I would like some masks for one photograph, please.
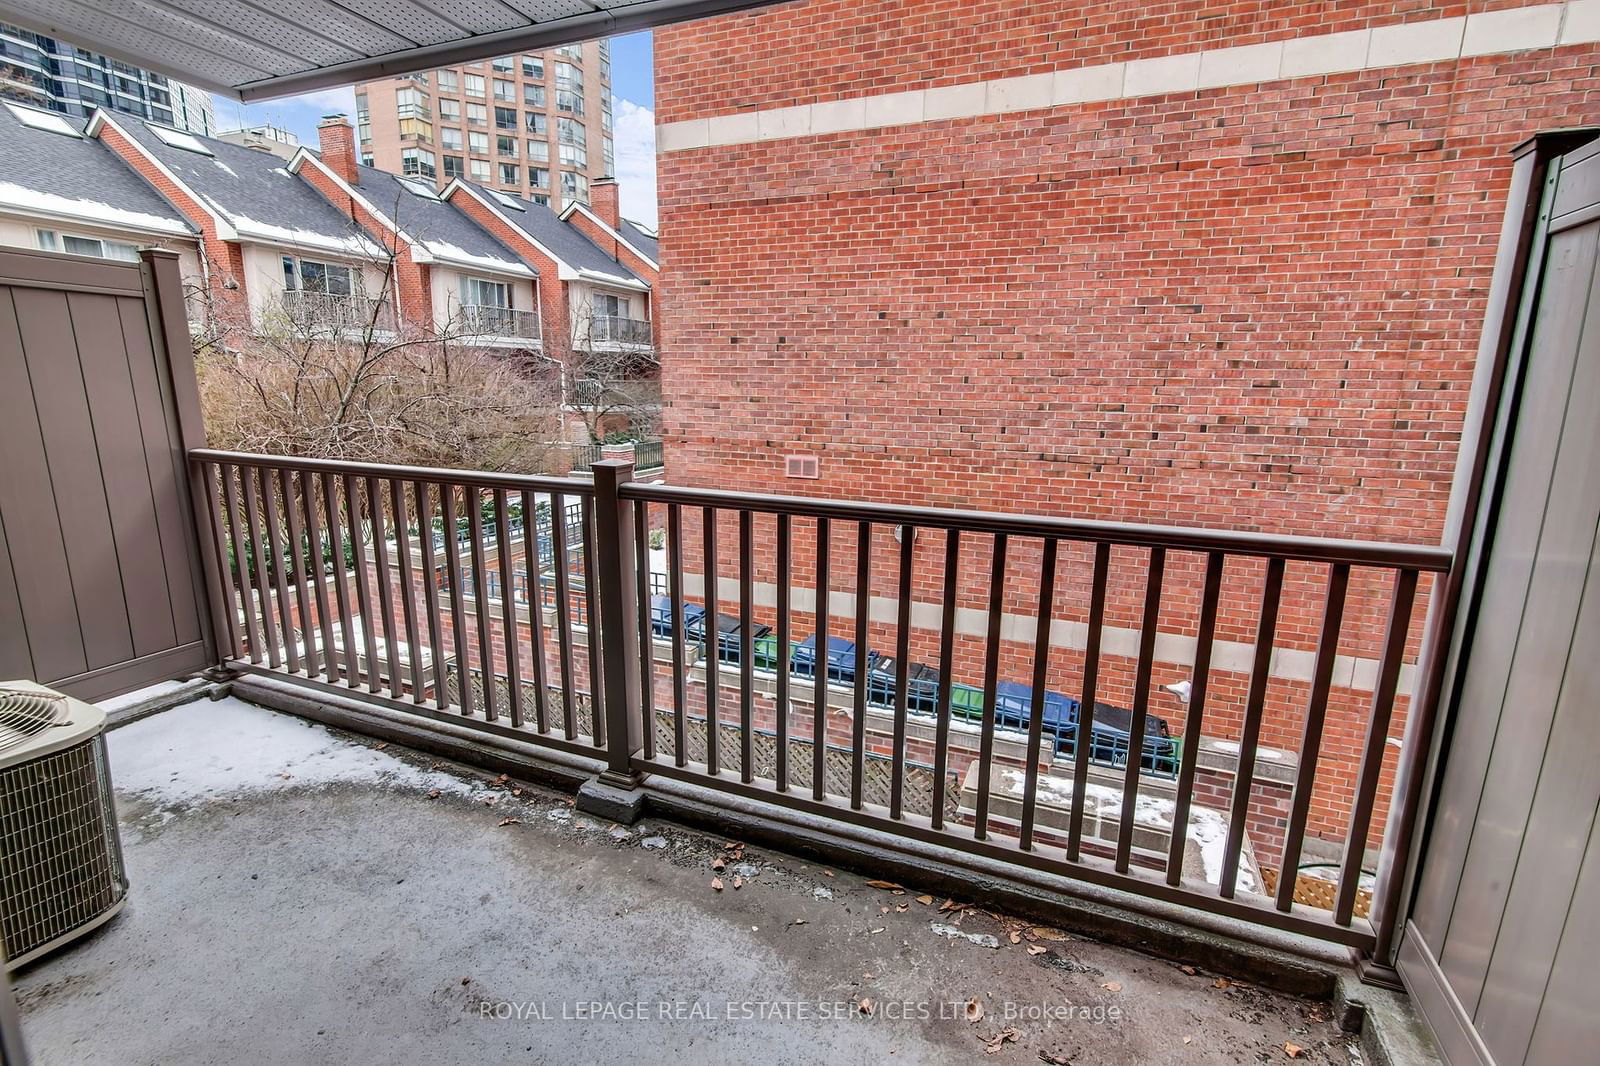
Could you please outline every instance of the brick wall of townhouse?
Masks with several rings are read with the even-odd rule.
[[[678,483],[1117,520],[1433,543],[1440,537],[1515,143],[1537,130],[1592,121],[1600,81],[1600,3],[1286,3],[945,5],[815,0],[658,30],[656,39],[660,214],[671,266],[659,288],[668,479]],[[1355,679],[1336,687],[1317,782],[1313,830],[1339,837],[1371,696]],[[1279,646],[1315,648],[1324,571],[1291,565]],[[1340,650],[1369,660],[1381,639],[1386,581],[1358,574]],[[1169,558],[1160,629],[1192,636],[1202,561]],[[1269,692],[1265,743],[1298,748],[1308,685],[1285,670]],[[1245,563],[1227,571],[1220,637],[1249,644],[1262,568]],[[1137,630],[1142,605],[1144,552],[1116,553],[1107,624]],[[1237,736],[1245,675],[1217,670],[1205,731]],[[1006,610],[1027,616],[1036,602],[1038,546],[1016,544]],[[1085,619],[1088,555],[1064,551],[1056,617]],[[925,535],[914,549],[916,598],[938,602],[943,538]],[[963,555],[961,605],[986,605],[988,547],[976,543]],[[874,542],[872,594],[895,597],[896,546],[881,529]],[[1050,684],[1072,694],[1081,675],[1081,649],[1052,653]],[[1131,699],[1132,660],[1107,654],[1102,681],[1118,703]],[[853,535],[835,531],[834,588],[852,588]],[[981,680],[981,635],[957,640],[958,679]],[[1027,679],[1030,648],[1006,641],[1001,677]],[[819,456],[819,481],[785,479],[788,454]],[[934,633],[916,631],[912,658],[936,662]],[[1183,663],[1157,662],[1156,685],[1184,677]],[[770,530],[757,525],[759,565],[770,569]],[[1151,708],[1176,721],[1182,708],[1158,691]],[[894,626],[874,620],[873,645],[888,651]],[[797,547],[797,579],[809,580],[809,557]]]

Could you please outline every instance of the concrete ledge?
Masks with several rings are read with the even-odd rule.
[[[623,788],[597,778],[585,782],[578,787],[575,806],[577,810],[625,825],[634,825],[644,814],[647,794],[639,787]]]

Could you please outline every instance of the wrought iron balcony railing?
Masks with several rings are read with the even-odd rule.
[[[512,337],[536,340],[541,339],[541,325],[539,313],[535,311],[500,307],[491,305],[462,305],[462,327],[469,335],[480,336]]]
[[[620,316],[596,315],[592,318],[591,341],[639,345],[649,345],[653,342],[650,322]]]
[[[391,332],[397,328],[392,306],[387,301],[358,295],[343,295],[301,290],[290,290],[282,293],[282,308],[296,330],[314,335],[358,333],[369,329]]]

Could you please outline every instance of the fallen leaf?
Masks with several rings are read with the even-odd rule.
[[[886,890],[900,889],[902,887],[895,883],[883,880],[875,879],[868,879],[865,883],[870,887]]]
[[[718,892],[722,891],[724,886],[721,877],[715,877],[711,880],[710,884],[713,889]]]
[[[725,869],[726,863],[724,859],[719,856],[712,861],[711,868],[715,871],[720,871]]]
[[[1188,1044],[1192,1042],[1192,1036],[1183,1036],[1183,1044]]]
[[[385,750],[388,746],[387,742],[376,744],[374,750],[380,751]]]
[[[464,986],[470,984],[471,980],[470,976],[463,976],[461,979],[461,984]]]
[[[515,797],[520,797],[523,790],[519,787],[512,789],[512,795]]]
[[[909,904],[901,903],[896,905],[894,909],[898,913],[903,913],[907,911]]]
[[[975,996],[970,998],[965,1007],[965,1015],[968,1021],[975,1024],[984,1018],[984,1009],[983,1005],[978,998]]]
[[[1188,965],[1180,966],[1181,971],[1187,975],[1192,976],[1197,975],[1198,971],[1194,966]]]
[[[503,773],[496,779],[496,783],[501,784],[506,783],[509,779],[509,775]]]
[[[868,997],[863,997],[858,1003],[858,1009],[860,1013],[869,1015],[873,1013],[874,1007],[874,1003],[872,999]]]
[[[1020,943],[1022,938],[1020,932],[1013,930],[1008,935],[1009,943],[1016,944]]]
[[[1040,1061],[1045,1063],[1049,1066],[1071,1066],[1071,1060],[1065,1057],[1055,1055],[1041,1050],[1037,1053]]]
[[[880,914],[885,914],[889,913],[890,908],[887,906],[880,906]]]
[[[521,824],[520,819],[513,817],[508,817],[500,820],[497,825],[501,827],[512,825]]]
[[[1031,932],[1038,938],[1054,941],[1066,941],[1071,939],[1068,935],[1061,931],[1052,927],[1037,926],[1032,928]]]
[[[870,929],[869,934],[876,934],[881,933],[885,931],[885,927],[878,927]]]
[[[740,889],[744,883],[743,878],[739,876],[734,876],[732,883],[732,887],[736,890]]]
[[[1287,1041],[1283,1046],[1284,1051],[1288,1057],[1295,1058],[1299,1057],[1304,1049],[1302,1046]]]
[[[1027,953],[1031,956],[1035,956],[1046,953],[1048,949],[1041,945],[1029,945],[1027,948]]]
[[[442,795],[441,790],[436,788],[430,790],[427,794],[427,798],[431,800],[439,798]]]
[[[827,870],[822,870],[823,875],[831,878],[835,876],[834,872]]]
[[[1213,983],[1213,987],[1222,990],[1226,990],[1231,987],[1231,982],[1225,977],[1218,976]]]
[[[985,1049],[986,1054],[995,1054],[999,1052],[1005,1043],[1017,1041],[1021,1034],[1019,1030],[1013,1027],[1006,1027],[987,1042]]]
[[[1101,987],[1108,991],[1115,993],[1122,991],[1122,986],[1119,982],[1113,981],[1103,983]]]
[[[917,902],[924,905],[931,905],[934,901],[932,895],[921,895],[915,898]]]

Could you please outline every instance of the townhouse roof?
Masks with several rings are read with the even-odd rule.
[[[376,247],[354,222],[325,199],[317,189],[285,168],[285,160],[269,153],[194,134],[183,134],[149,122],[101,113],[91,123],[92,130],[99,121],[113,122],[179,182],[226,222],[240,239],[353,255],[370,255]],[[177,144],[192,144],[198,148],[181,147]]]
[[[504,217],[506,221],[549,252],[563,267],[562,278],[569,280],[588,280],[603,284],[609,282],[629,288],[649,288],[649,283],[610,255],[546,205],[538,204],[513,194],[490,190],[469,182],[459,181],[460,185],[476,194]]]
[[[658,265],[660,261],[658,237],[654,233],[646,231],[639,225],[627,219],[620,219],[619,232],[624,239],[639,252],[645,255]]]
[[[385,171],[363,166],[358,168],[358,192],[387,217],[405,234],[420,245],[435,259],[453,265],[531,276],[538,272],[460,209],[431,194],[429,185],[402,179]]]
[[[140,233],[190,236],[196,232],[183,216],[103,143],[83,135],[83,125],[56,113],[8,103],[0,111],[0,207],[18,210],[39,218],[55,218]]]

